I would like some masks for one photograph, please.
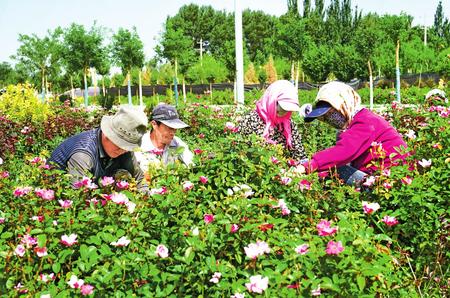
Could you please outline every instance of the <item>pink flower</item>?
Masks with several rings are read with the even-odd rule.
[[[387,168],[383,169],[381,174],[384,176],[388,177],[389,175],[390,177],[391,171],[391,170]]]
[[[45,247],[35,247],[34,250],[38,257],[43,257],[48,255],[47,250],[47,248]]]
[[[296,253],[301,254],[299,255],[304,255],[308,252],[309,246],[308,244],[304,244],[297,246],[295,249]]]
[[[6,220],[6,218],[2,217],[0,217],[0,224],[3,224]]]
[[[188,191],[190,190],[194,187],[193,183],[189,181],[185,181],[182,185],[184,191]]]
[[[169,255],[169,251],[167,247],[165,245],[161,244],[159,245],[158,245],[155,252],[156,252],[156,255],[162,258],[167,258]]]
[[[402,177],[401,182],[406,185],[410,185],[411,184],[413,179],[409,176],[407,176],[403,178]]]
[[[125,194],[119,193],[112,193],[110,197],[111,201],[112,201],[117,204],[125,204],[130,201],[129,200],[128,198]]]
[[[433,144],[432,147],[436,149],[442,149],[442,145],[439,143],[435,143],[437,144]]]
[[[120,247],[126,246],[130,243],[130,239],[129,241],[126,236],[124,236],[120,238],[117,241],[109,243],[113,246]]]
[[[291,213],[290,208],[289,210],[286,206],[286,208],[281,208],[282,214],[284,216],[289,215]]]
[[[40,280],[44,282],[45,283],[47,283],[53,280],[55,280],[56,277],[55,277],[54,273],[49,273],[51,274],[40,274],[39,277],[40,275]]]
[[[25,247],[23,245],[19,244],[16,248],[14,252],[17,256],[22,257],[23,257],[26,251]]]
[[[376,179],[374,176],[370,176],[368,177],[367,177],[365,182],[362,184],[365,186],[371,186],[375,183]]]
[[[215,272],[212,277],[209,281],[216,284],[218,283],[221,277],[221,273],[219,272]]]
[[[344,250],[344,246],[343,248],[341,241],[336,242],[331,240],[327,243],[326,253],[330,255],[333,254],[337,255],[343,251]]]
[[[197,148],[193,150],[194,153],[198,155],[199,155],[203,153],[203,151],[204,150]]]
[[[77,243],[77,235],[75,234],[71,234],[70,236],[64,235],[61,238],[61,243],[64,245],[69,247]]]
[[[27,248],[29,248],[37,244],[37,239],[27,234],[26,235],[25,234],[21,240],[21,243],[26,245]]]
[[[380,208],[380,205],[377,203],[369,203],[365,201],[363,201],[362,204],[363,209],[365,214],[371,214],[376,211]]]
[[[45,219],[45,217],[41,215],[37,216],[33,216],[29,219],[41,222]]]
[[[320,296],[321,294],[320,284],[317,289],[314,289],[311,291],[311,295],[314,296]]]
[[[206,136],[202,133],[200,133],[198,136],[198,138],[202,139]]]
[[[259,293],[260,294],[267,289],[268,285],[268,278],[266,277],[263,278],[261,275],[257,275],[255,276],[251,276],[250,279],[250,283],[246,283],[245,285],[249,292]]]
[[[397,225],[399,223],[397,219],[394,217],[388,216],[384,216],[382,220],[386,225],[391,226]]]
[[[0,173],[0,177],[3,178],[8,178],[9,176],[9,172],[8,171],[4,171]]]
[[[35,164],[44,163],[46,162],[46,160],[39,157],[35,157],[30,160],[31,164]]]
[[[40,197],[45,200],[47,200],[49,201],[54,199],[54,191],[50,189],[49,190],[43,189],[37,189],[36,188],[35,193],[38,197]]]
[[[426,160],[427,159],[423,159],[417,163],[420,165],[424,168],[430,167],[432,163],[431,160],[432,159]]]
[[[84,296],[89,295],[93,293],[94,287],[92,285],[88,284],[83,284],[85,285],[82,285],[80,290],[82,295]]]
[[[32,189],[32,187],[18,187],[14,190],[13,195],[16,197],[22,197],[29,193]]]
[[[74,182],[73,185],[74,187],[78,189],[84,187],[88,189],[96,189],[97,187],[98,186],[94,183],[92,181],[89,177],[83,177],[82,179]]]
[[[150,190],[150,195],[153,195],[158,194],[163,195],[167,193],[167,188],[164,186],[160,188],[154,188]]]
[[[127,189],[129,187],[129,183],[126,181],[122,181],[124,180],[117,182],[116,185],[119,189]]]
[[[232,224],[230,230],[231,233],[236,233],[239,229],[239,225],[237,224]]]
[[[114,183],[114,179],[113,177],[105,176],[103,178],[102,176],[101,183],[104,186],[112,185]]]
[[[331,227],[331,223],[329,221],[325,220],[321,220],[317,225],[318,233],[319,236],[328,236],[332,235],[336,233],[338,229],[338,227]]]
[[[275,157],[273,156],[271,156],[271,162],[275,164],[279,164],[280,161]]]
[[[230,298],[244,298],[245,296],[245,294],[241,293],[235,293],[235,294],[230,296]]]
[[[18,291],[19,294],[24,294],[28,292],[28,289],[25,289],[23,285],[21,285],[20,281],[15,287],[14,285],[14,289]]]
[[[252,243],[250,244],[246,247],[244,247],[244,250],[246,254],[246,256],[250,258],[251,259],[255,259],[259,256],[264,255],[264,253],[270,253],[270,248],[266,242],[258,240],[256,243]]]
[[[31,130],[30,127],[26,126],[25,125],[21,131],[22,134],[28,134],[30,131]]]
[[[208,182],[208,178],[204,176],[201,176],[200,175],[199,180],[202,184],[206,184]]]
[[[213,222],[214,220],[214,215],[212,214],[205,214],[204,217],[204,222],[207,224],[209,224]]]
[[[76,278],[78,277],[74,275],[72,275],[70,279],[67,283],[70,287],[75,289],[80,288],[84,284],[84,280]]]
[[[303,179],[303,180],[299,182],[299,187],[301,191],[305,190],[305,189],[307,190],[311,190],[311,185],[312,183],[305,179]]]
[[[68,200],[58,200],[58,201],[62,208],[70,208],[72,206],[73,202],[74,201]]]
[[[283,178],[282,176],[280,180],[281,184],[286,185],[287,185],[292,182],[292,178],[284,176]]]
[[[225,127],[225,131],[227,131],[227,130],[234,133],[238,131],[239,128],[233,123],[231,122],[226,122]]]
[[[289,159],[287,162],[288,165],[292,167],[293,166],[295,166],[299,163],[297,161],[293,159]]]
[[[386,189],[391,189],[392,187],[392,185],[390,183],[386,182],[384,182],[383,185]]]

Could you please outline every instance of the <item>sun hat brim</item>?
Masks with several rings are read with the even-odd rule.
[[[290,102],[283,100],[278,100],[278,103],[283,110],[286,111],[300,111],[300,108],[298,104]]]
[[[306,122],[310,122],[321,116],[325,115],[332,107],[328,102],[320,101],[312,111],[305,116],[304,121]]]

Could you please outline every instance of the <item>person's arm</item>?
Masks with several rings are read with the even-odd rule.
[[[324,171],[334,167],[340,167],[354,160],[369,149],[375,138],[375,130],[374,126],[363,122],[354,122],[348,130],[340,134],[339,140],[337,141],[336,145],[327,149],[320,151],[313,155],[312,159],[307,163],[303,164],[308,172],[319,171]]]
[[[71,175],[72,177],[72,182],[76,181],[85,176],[87,176],[90,174],[94,164],[94,162],[92,158],[88,153],[82,152],[75,152],[70,158],[67,163],[67,173]]]

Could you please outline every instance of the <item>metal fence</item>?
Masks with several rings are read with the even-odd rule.
[[[212,84],[188,84],[184,86],[187,93],[191,93],[199,95],[207,93],[212,89],[213,91],[234,90],[234,83],[216,83]],[[439,81],[440,77],[438,73],[424,73],[422,74],[407,74],[401,76],[401,80],[410,85],[417,84],[418,80],[427,81],[433,81],[436,85]],[[149,86],[142,86],[142,96],[166,95],[168,90],[174,91],[174,85],[151,85]],[[105,89],[108,95],[117,96],[120,94],[122,96],[128,95],[128,89],[126,85],[121,87],[113,87]],[[298,82],[298,88],[302,90],[309,90],[318,89],[327,82],[321,83]],[[356,90],[368,86],[368,82],[357,79],[346,83]],[[270,84],[244,84],[244,91],[250,91],[254,89],[265,89]],[[373,83],[375,88],[381,84],[395,84],[395,79],[375,78]],[[138,95],[138,86],[131,86],[131,95]],[[177,87],[179,93],[181,94],[183,87],[180,83]]]

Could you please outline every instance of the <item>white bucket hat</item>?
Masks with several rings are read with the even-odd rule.
[[[139,147],[140,147],[143,134],[147,131],[148,120],[146,115],[141,109],[126,105],[120,107],[119,111],[115,115],[109,116],[103,116],[101,123],[101,129],[108,139],[112,141],[117,146],[124,150],[131,151]]]

